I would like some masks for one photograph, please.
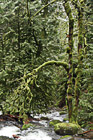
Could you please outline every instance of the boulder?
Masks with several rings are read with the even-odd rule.
[[[58,123],[63,123],[59,120],[53,120],[49,122],[49,126],[54,126]]]
[[[67,111],[64,111],[64,110],[60,112],[60,116],[61,115],[67,114]]]
[[[46,121],[51,120],[47,117],[43,117],[43,116],[39,119],[44,120],[48,120]]]
[[[68,123],[59,123],[55,124],[55,126],[54,130],[57,134],[62,135],[73,135],[77,133],[79,129],[80,130],[81,129],[79,125],[78,124]]]
[[[0,140],[14,140],[14,139],[4,136],[0,136]]]
[[[64,122],[68,121],[68,118],[64,118],[63,121]]]

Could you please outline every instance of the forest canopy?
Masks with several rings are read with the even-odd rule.
[[[58,106],[62,107],[67,104],[69,121],[77,123],[80,119],[87,120],[92,120],[93,114],[93,83],[92,85],[93,77],[93,49],[92,45],[93,41],[92,32],[93,21],[92,0],[28,0],[1,0],[0,5],[0,108],[4,114],[8,113],[12,114],[16,114],[18,113],[24,117],[24,116],[33,112],[33,114],[39,113],[46,112],[50,106]]]

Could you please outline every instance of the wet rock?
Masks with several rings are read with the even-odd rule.
[[[12,134],[13,138],[18,138],[16,139],[20,138],[18,135],[13,135]]]
[[[68,121],[68,118],[64,118],[63,121],[64,122]]]
[[[64,110],[60,112],[60,115],[67,114],[67,111],[64,111]]]
[[[73,135],[77,133],[80,128],[80,126],[76,124],[70,123],[57,123],[55,126],[54,131],[55,129],[56,134],[63,135]]]
[[[43,116],[39,119],[44,120],[51,120],[47,117],[43,117]]]
[[[49,126],[54,126],[59,123],[63,123],[59,120],[53,120],[49,122]]]
[[[0,140],[14,140],[14,139],[4,136],[0,136]]]

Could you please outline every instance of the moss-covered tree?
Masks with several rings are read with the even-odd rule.
[[[69,121],[72,122],[72,114],[73,110],[72,103],[73,96],[72,98],[73,92],[72,80],[73,78],[73,35],[74,21],[71,8],[69,4],[69,1],[67,0],[65,0],[64,7],[67,15],[69,19],[69,47],[67,48],[67,52],[69,56],[69,69],[68,76],[68,80],[67,85],[68,83],[67,94],[67,99],[68,111]]]

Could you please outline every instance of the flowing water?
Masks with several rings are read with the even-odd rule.
[[[20,130],[20,128],[16,127],[14,123],[13,125],[14,122],[0,122],[0,136],[3,136],[1,137],[0,138],[0,140],[12,140],[13,136],[13,135],[17,135],[21,138],[18,138],[18,140],[57,140],[62,136],[60,136],[56,134],[55,133],[52,127],[51,129],[49,126],[49,121],[52,120],[57,120],[64,121],[62,120],[66,117],[66,113],[65,115],[60,115],[58,111],[54,110],[53,110],[49,113],[35,116],[35,118],[41,118],[43,115],[43,117],[47,117],[51,120],[43,120],[36,122],[38,121],[33,121],[32,123],[36,125],[33,127],[31,127],[26,130]],[[89,139],[84,139],[77,137],[79,138],[72,138],[74,139],[66,138],[62,140],[87,140]]]

